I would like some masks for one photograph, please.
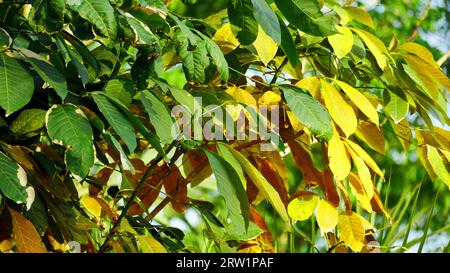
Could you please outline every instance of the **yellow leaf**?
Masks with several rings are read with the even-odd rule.
[[[10,251],[13,247],[14,246],[12,240],[10,239],[6,239],[0,242],[0,253],[4,253]]]
[[[361,215],[357,213],[352,213],[355,215],[359,218],[364,227],[365,230],[368,231],[366,230],[371,230],[375,232],[378,230],[365,218]]]
[[[366,194],[369,199],[373,198],[374,191],[374,187],[369,169],[362,159],[349,147],[347,145],[347,149],[350,154],[353,161],[357,169],[360,180]]]
[[[370,33],[366,31],[356,28],[351,28],[351,30],[355,32],[363,41],[374,56],[377,62],[377,63],[382,70],[384,70],[387,65],[389,54],[387,49],[381,40],[380,41],[377,37]]]
[[[317,210],[316,216],[317,222],[323,234],[324,233],[325,233],[333,230],[337,224],[338,222],[338,212],[336,208],[327,201],[322,199],[319,203]]]
[[[281,96],[278,94],[272,91],[267,91],[263,93],[263,95],[259,98],[258,103],[260,105],[264,105],[269,106],[274,105],[278,105],[281,100]]]
[[[379,127],[372,123],[364,121],[360,121],[358,128],[356,132],[357,137],[358,137],[368,144],[370,147],[376,151],[381,154],[384,154],[384,149],[385,143],[383,135]]]
[[[388,220],[391,221],[392,219],[391,215],[389,213],[382,202],[379,195],[377,191],[375,191],[374,194],[373,199],[372,197],[371,203],[373,210],[379,212],[383,212],[383,213]]]
[[[376,109],[369,100],[369,99],[365,97],[362,93],[346,83],[338,80],[334,80],[349,98],[356,107],[366,116],[374,123],[378,126],[379,125],[379,121],[378,114]]]
[[[381,177],[384,178],[384,175],[380,168],[379,168],[375,162],[366,151],[362,149],[359,145],[354,142],[350,141],[351,140],[345,139],[346,143],[350,146],[353,151],[355,151],[358,156],[362,158],[367,165],[368,166],[376,173]]]
[[[396,135],[402,146],[405,151],[408,151],[409,146],[411,142],[412,136],[411,129],[409,125],[408,119],[404,119],[397,124],[393,122],[390,123],[392,126]]]
[[[331,84],[325,81],[321,81],[322,85],[321,94],[327,108],[331,116],[335,122],[342,130],[347,137],[348,137],[356,131],[357,125],[357,120],[353,109],[344,99],[338,90]]]
[[[290,217],[294,220],[298,221],[302,221],[308,219],[314,212],[316,208],[319,201],[319,197],[317,195],[313,194],[304,194],[292,200],[288,205],[288,206],[287,210]]]
[[[266,67],[270,61],[274,58],[278,49],[278,46],[269,35],[266,34],[264,30],[260,27],[259,26],[258,35],[256,39],[253,44],[257,52],[260,59],[264,64]]]
[[[425,61],[421,58],[411,55],[406,54],[402,56],[410,67],[415,71],[417,76],[422,75],[427,76],[444,87],[448,91],[450,92],[450,79],[437,67],[432,65],[428,62]]]
[[[428,49],[421,45],[416,43],[410,42],[408,42],[404,44],[397,48],[397,50],[403,50],[414,54],[418,57],[425,61],[434,66],[438,66],[434,59],[434,58],[432,54]]]
[[[443,148],[447,150],[450,150],[450,132],[446,130],[439,127],[432,127],[434,128],[434,132],[436,135],[435,139],[441,146]]]
[[[404,58],[408,66],[405,66],[405,70],[410,77],[421,87],[420,89],[427,95],[434,100],[437,100],[439,93],[439,86],[428,70],[427,72],[427,66],[432,67],[425,62],[419,60],[421,59],[412,55],[403,55],[403,59]],[[421,62],[427,64],[426,66],[422,66]]]
[[[102,217],[101,216],[102,208],[101,206],[96,199],[89,196],[83,196],[80,201],[81,203],[89,213],[98,218]]]
[[[359,252],[362,248],[364,246],[365,234],[364,226],[359,217],[354,213],[350,211],[339,215],[338,229],[340,237],[340,239],[344,241],[352,250]]]
[[[442,154],[443,152],[443,154],[448,162],[450,162],[450,152],[442,149],[439,149]]]
[[[232,147],[225,144],[220,144],[227,147],[230,151],[240,163],[244,171],[250,178],[261,193],[267,199],[285,222],[289,221],[288,213],[284,204],[279,194],[275,189],[259,171],[252,165],[250,161],[239,152]]]
[[[232,32],[230,23],[227,23],[217,30],[213,37],[213,39],[218,45],[224,54],[226,54],[232,51],[238,47],[240,43],[239,42],[233,34]]]
[[[450,174],[447,169],[443,161],[443,159],[439,154],[438,150],[434,147],[429,145],[425,145],[427,146],[427,158],[434,172],[437,176],[443,182],[450,188]]]
[[[137,238],[140,244],[141,249],[143,253],[165,253],[167,252],[163,245],[158,241],[151,236],[137,236]]]
[[[358,202],[361,206],[364,209],[369,212],[372,212],[372,209],[370,201],[372,199],[368,197],[363,185],[361,181],[358,176],[350,172],[349,177],[349,183],[351,191],[355,197],[356,197]]]
[[[348,7],[343,7],[343,8],[348,15],[352,18],[369,27],[373,29],[374,29],[374,25],[371,17],[366,11],[362,9],[357,7],[347,6]]]
[[[238,87],[233,86],[226,89],[226,93],[230,94],[236,101],[249,105],[254,106],[255,108],[257,107],[257,103],[254,97],[246,90],[242,89]]]
[[[296,83],[295,85],[308,91],[313,97],[317,99],[320,91],[320,82],[319,78],[315,77],[306,77],[308,78],[304,78]]]
[[[327,37],[329,42],[333,49],[337,57],[340,59],[347,55],[351,50],[352,49],[354,40],[353,35],[349,28],[342,26],[336,26],[337,29],[340,33],[333,35]]]
[[[303,130],[304,128],[303,124],[298,120],[294,113],[291,112],[293,111],[286,111],[288,118],[295,133],[297,133]]]
[[[12,220],[12,227],[15,241],[18,252],[23,253],[46,253],[47,251],[43,243],[39,234],[32,223],[18,212],[12,209],[8,209]]]
[[[343,143],[340,139],[339,134],[334,130],[332,139],[328,143],[328,152],[329,166],[336,180],[344,180],[348,175],[350,171],[351,167],[351,163],[350,158],[347,152]]]

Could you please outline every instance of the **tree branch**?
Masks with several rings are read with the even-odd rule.
[[[163,160],[164,156],[160,154],[152,161],[150,166],[146,169],[142,177],[129,199],[122,211],[116,222],[110,230],[104,242],[100,248],[98,252],[104,252],[106,251],[113,236],[117,231],[120,226],[121,222],[128,212],[128,211],[136,198],[138,194],[145,184],[146,181],[159,162]],[[167,148],[167,152],[171,150],[175,144],[174,142]]]
[[[411,42],[415,39],[418,34],[418,31],[421,25],[426,18],[428,14],[431,7],[432,0],[430,0],[424,12],[421,17],[417,22],[414,30],[410,37],[408,39],[409,42]]]

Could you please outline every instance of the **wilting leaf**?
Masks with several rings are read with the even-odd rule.
[[[47,251],[38,233],[32,223],[18,212],[12,209],[8,209],[12,220],[13,232],[15,241],[18,252],[23,253],[46,253]]]

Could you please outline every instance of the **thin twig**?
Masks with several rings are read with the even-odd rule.
[[[420,18],[417,22],[414,30],[410,37],[408,39],[409,42],[412,42],[416,37],[418,33],[418,31],[421,25],[426,18],[428,14],[431,7],[432,0],[430,0],[424,12]]]
[[[149,167],[145,171],[141,179],[126,204],[117,220],[109,232],[104,242],[100,248],[99,252],[105,252],[107,248],[109,243],[113,236],[117,231],[120,226],[121,222],[128,212],[128,211],[136,198],[138,194],[145,184],[146,181],[159,162],[163,160],[164,156],[160,154],[154,159]],[[167,151],[170,151],[175,144],[175,141],[168,147]]]

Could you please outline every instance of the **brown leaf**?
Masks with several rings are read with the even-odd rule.
[[[295,161],[297,165],[303,174],[305,181],[311,186],[316,186],[322,184],[322,174],[318,171],[314,165],[310,156],[306,150],[305,151],[298,142],[293,140],[288,140],[287,142],[289,146]]]
[[[8,209],[12,220],[13,232],[18,252],[25,253],[45,253],[47,252],[46,248],[43,243],[39,234],[31,222],[23,216],[18,212],[12,209]]]
[[[184,182],[184,179],[181,174],[177,167],[173,167],[170,171],[170,173],[167,177],[163,179],[163,184],[166,192],[172,197],[171,202],[172,206],[177,212],[182,213],[188,208],[187,186]]]
[[[102,214],[105,213],[108,217],[110,220],[115,221],[117,220],[117,215],[113,212],[111,208],[103,199],[96,197],[94,197],[100,205],[102,208]]]
[[[137,197],[140,199],[142,204],[144,207],[143,209],[140,204],[136,203],[136,202],[131,205],[129,212],[130,215],[136,215],[144,213],[144,209],[148,209],[154,202],[157,198],[161,189],[163,176],[166,174],[168,166],[162,165],[153,170],[152,174],[146,181],[140,192],[139,192]],[[133,175],[127,170],[126,175],[130,183],[135,187],[137,186],[142,178],[146,168],[145,164],[140,160],[136,159],[132,159],[131,162],[135,169],[135,175]]]
[[[283,180],[277,171],[275,166],[269,161],[265,159],[258,155],[252,154],[249,159],[257,168],[263,175],[267,180],[275,189],[279,194],[284,204],[287,205],[289,198],[287,189]]]
[[[333,176],[329,168],[325,168],[323,172],[323,178],[321,187],[325,194],[328,201],[336,207],[339,205],[339,200],[340,202],[339,196],[337,192],[336,186],[333,180]]]

